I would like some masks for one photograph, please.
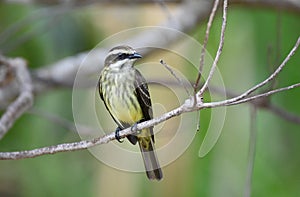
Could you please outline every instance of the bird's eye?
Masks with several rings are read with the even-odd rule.
[[[124,53],[120,53],[119,55],[118,53],[118,58],[119,60],[123,60],[127,58],[127,55]]]

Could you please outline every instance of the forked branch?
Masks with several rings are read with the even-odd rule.
[[[0,141],[12,126],[15,121],[28,109],[32,106],[33,101],[33,97],[31,80],[30,75],[27,69],[26,62],[22,59],[18,58],[14,59],[8,59],[0,56],[0,63],[1,69],[5,69],[10,71],[12,76],[7,76],[13,79],[3,79],[4,80],[9,80],[9,83],[18,83],[19,87],[19,94],[15,100],[11,103],[10,103],[8,107],[2,116],[0,120]],[[5,84],[9,86],[10,84]]]

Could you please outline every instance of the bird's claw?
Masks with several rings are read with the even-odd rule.
[[[138,124],[146,120],[142,119],[141,120],[137,122],[131,127],[131,131],[137,133],[138,133],[137,126]]]
[[[119,143],[123,143],[124,141],[120,136],[119,131],[121,130],[123,130],[119,127],[118,126],[115,132],[115,137]]]
[[[137,124],[139,123],[135,123],[131,128],[132,133],[133,132],[137,132]]]

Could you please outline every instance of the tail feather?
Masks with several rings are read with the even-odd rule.
[[[150,180],[161,180],[163,177],[162,171],[159,164],[154,147],[154,145],[151,139],[149,138],[151,140],[147,140],[148,144],[148,146],[147,147],[143,146],[143,140],[139,140],[139,145],[142,155],[147,176]]]

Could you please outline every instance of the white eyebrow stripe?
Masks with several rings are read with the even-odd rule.
[[[113,55],[121,53],[127,53],[128,51],[121,49],[118,49],[114,50],[108,53],[110,54],[107,55]]]
[[[110,52],[109,52],[108,56],[111,55],[115,55],[121,53],[127,53],[125,54],[129,53],[133,53],[136,51],[130,51],[122,49],[116,49],[114,50]]]

